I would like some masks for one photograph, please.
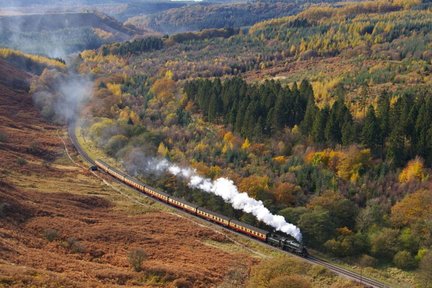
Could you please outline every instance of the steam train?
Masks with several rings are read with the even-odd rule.
[[[198,206],[179,198],[174,197],[164,192],[152,187],[132,178],[124,173],[112,167],[103,161],[99,159],[95,161],[96,166],[91,167],[92,170],[98,168],[119,180],[136,189],[163,202],[167,203],[172,206],[179,208],[192,214],[225,227],[249,236],[289,252],[297,254],[303,257],[307,257],[308,253],[303,244],[297,241],[279,233],[271,232],[252,226]]]

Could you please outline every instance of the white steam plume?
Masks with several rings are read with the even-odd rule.
[[[150,159],[147,167],[153,167],[154,170],[161,171],[167,171],[173,175],[185,178],[188,180],[188,185],[193,188],[197,188],[206,192],[222,197],[224,201],[229,203],[235,208],[254,215],[259,220],[279,231],[283,232],[292,236],[296,239],[301,242],[302,238],[302,235],[299,228],[292,224],[285,221],[284,217],[279,215],[274,215],[263,205],[262,201],[253,199],[244,192],[240,192],[232,180],[225,178],[220,178],[213,180],[199,176],[195,169],[187,168],[182,168],[165,160]]]

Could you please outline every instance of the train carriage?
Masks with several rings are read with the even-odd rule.
[[[230,218],[201,207],[200,207],[198,208],[197,209],[196,214],[201,217],[220,224],[224,226],[229,226]]]
[[[157,189],[148,187],[145,189],[147,193],[165,202],[168,202],[170,195]]]
[[[106,172],[112,175],[118,179],[124,182],[126,182],[125,179],[127,176],[127,175],[112,167],[103,161],[98,159],[98,160],[95,161],[96,165]]]
[[[247,234],[255,238],[257,238],[263,241],[267,240],[268,231],[261,229],[236,220],[231,220],[228,226],[234,230]]]
[[[199,205],[195,205],[184,200],[176,197],[170,196],[168,200],[168,203],[172,204],[172,205],[182,209],[185,210],[186,210],[194,214],[196,214],[196,213],[198,206]]]

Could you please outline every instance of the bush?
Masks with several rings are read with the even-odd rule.
[[[377,259],[369,255],[365,254],[361,256],[358,261],[359,265],[360,265],[364,267],[375,267],[378,263]]]
[[[146,253],[141,249],[135,249],[131,251],[130,250],[128,257],[129,262],[136,272],[140,272],[142,269],[142,263],[147,257]]]
[[[67,239],[65,245],[72,253],[83,253],[86,251],[86,247],[75,238],[74,237],[70,237],[68,238]]]
[[[59,231],[55,229],[47,228],[49,229],[45,229],[43,233],[44,237],[50,242],[54,241],[54,240],[58,239],[59,235]]]
[[[0,205],[0,218],[1,218],[5,217],[6,213],[6,209],[8,205],[7,203],[3,202],[1,202]]]
[[[6,134],[5,133],[0,131],[0,143],[4,143],[7,142],[8,139]]]
[[[403,250],[405,251],[400,251],[396,253],[393,259],[394,264],[399,268],[405,270],[409,270],[413,269],[417,267],[417,263],[413,256],[412,256],[410,252]]]
[[[16,159],[18,165],[23,166],[27,164],[28,163],[27,160],[26,160],[23,158],[19,157],[18,159],[17,157],[17,161]]]
[[[45,153],[44,149],[43,149],[41,144],[37,142],[31,142],[30,146],[26,149],[27,152],[35,156],[40,156],[44,154],[46,154]]]

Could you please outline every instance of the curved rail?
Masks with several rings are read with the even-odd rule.
[[[259,241],[256,239],[249,237],[248,238],[265,245],[269,247],[278,251],[284,252],[288,254],[296,256],[303,259],[308,262],[315,264],[320,265],[334,272],[335,273],[365,285],[365,287],[378,288],[386,288],[390,287],[383,283],[371,278],[363,276],[363,275],[332,264],[324,260],[311,255],[307,258],[303,258],[297,255],[274,247],[264,242]],[[69,123],[68,127],[68,131],[69,137],[73,145],[79,154],[88,162],[92,165],[95,165],[95,161],[83,150],[78,141],[75,132],[75,123]],[[218,225],[224,229],[239,235],[246,237],[246,235],[230,230]],[[178,210],[181,210],[170,205],[168,206]],[[116,182],[123,183],[119,181]],[[162,203],[164,202],[158,201]]]

